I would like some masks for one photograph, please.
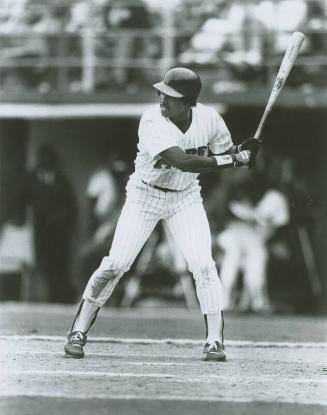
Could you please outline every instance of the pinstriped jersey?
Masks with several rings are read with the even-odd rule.
[[[194,107],[192,107],[192,121],[188,130],[184,133],[171,121],[162,115],[159,104],[152,107],[143,114],[140,121],[138,133],[139,137],[138,147],[138,151],[135,162],[135,175],[148,183],[162,187],[177,190],[183,190],[187,188],[196,181],[199,173],[195,173],[183,172],[173,167],[166,164],[160,157],[160,153],[169,148],[177,146],[184,150],[187,154],[193,154],[201,156],[207,156],[209,151],[215,154],[220,154],[231,148],[233,144],[230,133],[222,117],[212,108],[199,103]]]

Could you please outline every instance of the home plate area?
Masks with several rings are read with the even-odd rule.
[[[74,359],[66,357],[63,351],[63,344],[67,328],[66,324],[73,315],[74,306],[4,304],[0,305],[1,317],[1,333],[0,337],[1,365],[0,413],[4,415],[29,414],[144,414],[148,413],[165,414],[261,414],[313,415],[327,413],[327,363],[326,359],[327,345],[323,340],[326,327],[324,319],[315,317],[266,316],[226,316],[227,336],[226,345],[227,361],[222,363],[202,361],[203,335],[202,321],[196,310],[130,310],[105,308],[85,346],[85,359]],[[281,326],[273,341],[270,336],[271,327],[277,330]],[[307,336],[304,328],[297,333],[296,328],[306,326]],[[177,336],[182,331],[185,337]],[[287,338],[287,331],[293,333]],[[171,337],[164,336],[170,331]]]

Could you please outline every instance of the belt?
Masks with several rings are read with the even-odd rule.
[[[146,181],[142,180],[142,184],[143,182],[144,184],[154,188],[160,190],[164,192],[177,192],[180,190],[173,189],[163,188],[153,184],[145,182]]]

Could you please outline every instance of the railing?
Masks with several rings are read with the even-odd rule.
[[[285,30],[263,29],[261,25],[246,20],[241,31],[236,32],[233,27],[219,29],[219,22],[214,15],[211,22],[211,30],[201,22],[191,28],[184,23],[185,28],[178,25],[178,14],[181,9],[157,8],[153,14],[157,23],[155,29],[153,24],[146,28],[130,28],[104,29],[92,24],[92,20],[73,33],[66,30],[49,34],[45,28],[40,34],[26,29],[20,33],[6,31],[0,24],[0,94],[2,99],[28,93],[46,96],[52,93],[74,95],[79,94],[90,95],[116,92],[137,95],[142,88],[161,78],[167,69],[175,65],[184,65],[193,67],[203,74],[210,85],[210,92],[220,95],[245,92],[253,87],[266,89],[271,86],[281,60],[283,51],[280,46],[292,32]],[[327,24],[322,15],[315,27],[309,20],[299,29],[308,36],[303,50],[296,63],[296,67],[288,85],[304,91],[317,89],[317,93],[327,85]],[[224,44],[220,41],[224,36],[227,40]],[[252,4],[249,0],[246,4]]]

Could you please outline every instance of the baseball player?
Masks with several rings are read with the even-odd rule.
[[[82,300],[64,346],[66,355],[77,358],[83,357],[88,332],[95,320],[99,310],[109,298],[118,282],[129,269],[143,246],[160,220],[164,221],[181,249],[195,280],[196,292],[206,325],[207,336],[203,352],[203,360],[225,361],[226,357],[223,341],[223,291],[211,250],[211,237],[207,218],[200,193],[201,188],[197,179],[200,173],[209,172],[251,164],[259,148],[260,142],[251,137],[238,146],[233,145],[230,134],[222,118],[214,109],[197,102],[201,87],[201,81],[199,75],[190,69],[177,67],[167,71],[163,81],[153,85],[159,96],[159,103],[146,111],[141,118],[138,132],[139,140],[134,173],[130,176],[126,188],[126,200],[118,222],[110,251],[92,275],[85,289]]]

